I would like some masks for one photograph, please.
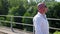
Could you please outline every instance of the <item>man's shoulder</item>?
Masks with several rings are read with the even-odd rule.
[[[40,15],[36,15],[32,18],[35,19],[40,19],[42,17]]]

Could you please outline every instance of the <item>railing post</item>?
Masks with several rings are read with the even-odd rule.
[[[1,20],[0,22],[0,27],[1,25]]]
[[[12,19],[13,17],[11,15],[11,28],[12,32],[14,32],[12,23]]]
[[[33,34],[35,34],[35,27],[33,25]]]

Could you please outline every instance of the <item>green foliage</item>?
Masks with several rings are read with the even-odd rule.
[[[9,9],[8,15],[17,15],[17,9],[20,7],[18,6],[10,8]]]
[[[8,5],[9,5],[7,0],[0,0],[0,15],[6,15],[8,12]]]
[[[25,16],[32,17],[36,14],[37,10],[37,7],[35,2],[31,2],[33,3],[29,5],[31,6],[27,5],[29,6],[24,15]],[[23,18],[22,21],[23,23],[28,24],[33,24],[32,20],[33,22],[33,19],[29,18],[31,19],[25,18]],[[28,31],[32,31],[33,27],[25,25],[24,28],[24,29]],[[35,3],[35,4],[34,5],[34,3]]]
[[[0,20],[5,20],[5,18],[4,17],[0,17]]]
[[[58,32],[57,30],[54,34],[60,34],[59,30]]]
[[[49,7],[49,10],[47,14],[47,17],[52,18],[60,18],[60,3],[54,2],[55,3],[51,3],[50,7],[48,4]],[[60,24],[59,22],[60,22],[60,21],[54,21],[50,21],[50,26],[57,27],[59,27],[60,29],[59,25],[60,27],[59,23]],[[55,23],[54,24],[54,22],[55,22]]]
[[[26,16],[31,17],[35,16],[35,15],[37,12],[37,3],[40,3],[38,2],[36,3],[35,1],[31,0],[30,4],[27,0],[0,0],[0,15],[4,15],[2,14],[6,15],[19,16]],[[60,2],[56,2],[53,0],[51,1],[53,2],[47,2],[47,0],[46,0],[47,5],[49,10],[48,9],[47,17],[50,18],[59,18],[60,20]],[[17,22],[22,23],[22,22],[26,24],[33,24],[32,20],[33,21],[32,19],[24,18],[12,18],[12,21],[13,21]],[[23,29],[24,28],[29,31],[32,31],[32,27],[30,26],[28,26],[24,25],[26,26],[16,24],[16,26],[14,22],[14,24],[14,28],[15,27]],[[53,21],[55,20],[51,21],[49,19],[49,23],[51,25],[49,26],[56,27],[60,28],[60,24],[59,26],[60,22],[60,21]],[[11,19],[10,17],[0,17],[1,20],[6,20],[10,21]],[[9,26],[9,24],[7,23],[5,24],[6,23],[2,23],[4,24],[7,26]],[[43,0],[41,0],[41,1],[42,1]],[[48,0],[49,1],[51,0]]]
[[[47,17],[50,18],[56,18],[60,19],[60,2],[52,2],[48,4],[47,2],[47,5],[49,9],[49,11],[47,13]],[[60,27],[60,21],[53,20],[49,20],[49,24],[51,27],[60,28],[59,25]],[[50,32],[55,32],[57,30],[50,30]]]

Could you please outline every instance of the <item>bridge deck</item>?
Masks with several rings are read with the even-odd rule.
[[[15,29],[14,27],[14,30],[16,32],[12,32],[11,29],[12,28],[6,27],[1,27],[0,25],[0,34],[32,34],[32,32],[27,32],[19,29]]]

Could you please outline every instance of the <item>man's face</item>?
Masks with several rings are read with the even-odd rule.
[[[44,4],[46,3],[40,3],[42,4],[38,4],[38,11],[43,14],[43,13],[47,13],[48,9],[46,5]]]
[[[45,7],[44,12],[47,13],[48,9],[49,8]]]
[[[41,13],[47,13],[48,9],[46,6],[42,8],[38,8],[38,11]]]

